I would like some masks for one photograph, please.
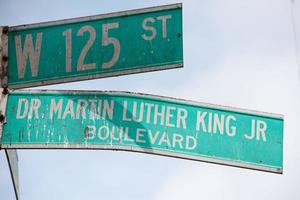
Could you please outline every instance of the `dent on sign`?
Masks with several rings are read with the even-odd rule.
[[[10,88],[20,88],[96,78],[115,76],[136,73],[183,67],[182,24],[182,16],[181,3],[172,5],[149,8],[102,15],[44,23],[11,27],[8,30],[8,54],[9,58],[8,67],[8,84]]]
[[[7,98],[6,123],[3,127],[2,140],[2,148],[64,148],[128,150],[209,162],[248,168],[278,173],[282,173],[283,118],[279,115],[270,114],[218,106],[157,96],[119,92],[101,92],[92,91],[86,92],[74,91],[70,92],[64,91],[10,91]]]

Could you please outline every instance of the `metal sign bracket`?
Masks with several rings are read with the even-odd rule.
[[[7,68],[8,66],[8,26],[2,26],[4,27],[0,27],[0,50],[1,58],[0,65],[1,69],[0,71],[1,83],[1,87],[3,88],[7,88],[8,84]]]
[[[1,88],[0,91],[1,92],[0,97],[0,149],[1,151],[2,141],[2,135],[3,127],[6,122],[6,114],[5,116],[7,103],[8,92],[7,88]]]
[[[19,184],[19,178],[18,161],[18,157],[17,150],[15,149],[5,149],[5,151],[9,167],[14,189],[16,200],[18,200],[20,199]]]
[[[7,84],[8,77],[7,76],[8,56],[8,28],[7,26],[4,26],[0,27],[0,59],[1,57],[0,64],[0,76],[1,80],[0,101],[0,148],[1,150],[2,138],[2,132],[3,126],[6,121],[5,112],[6,112],[7,98],[8,93]]]

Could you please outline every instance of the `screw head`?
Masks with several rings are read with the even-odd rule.
[[[8,32],[8,26],[4,26],[2,30],[3,35],[4,34],[7,34]]]
[[[5,63],[8,59],[8,56],[4,55],[3,54],[2,59]]]
[[[3,94],[5,95],[8,94],[8,90],[7,87],[4,87],[2,93]]]
[[[5,119],[5,116],[2,114],[0,114],[0,123],[3,123]]]

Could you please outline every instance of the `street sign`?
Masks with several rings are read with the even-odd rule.
[[[8,51],[3,53],[8,55],[8,80],[2,80],[4,86],[7,84],[9,88],[21,88],[67,82],[115,76],[161,70],[183,67],[182,21],[182,11],[181,4],[169,5],[121,12],[87,17],[50,22],[4,28],[3,34],[9,36],[3,38],[3,43],[8,45]],[[4,75],[1,79],[5,79]]]
[[[2,148],[39,148],[43,149],[52,148],[62,149],[66,148],[75,149],[103,149],[133,151],[189,159],[267,171],[277,173],[282,173],[283,141],[283,116],[258,112],[200,103],[158,96],[121,92],[77,91],[31,91],[22,90],[18,91],[9,91],[9,94],[2,98],[3,105],[7,102],[5,122],[3,126],[2,141]]]
[[[19,190],[19,181],[18,164],[18,158],[17,151],[14,149],[6,149],[5,151],[9,167],[11,175],[14,188],[16,200],[20,199]]]

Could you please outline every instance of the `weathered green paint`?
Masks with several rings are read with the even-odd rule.
[[[138,94],[114,92],[91,92],[42,91],[11,91],[8,96],[6,115],[6,122],[3,127],[2,148],[77,148],[116,149],[143,152],[217,163],[280,173],[282,172],[283,124],[283,117],[276,115],[199,103],[156,96]],[[245,135],[251,133],[253,119],[263,132],[251,139],[247,139]],[[24,102],[28,102],[28,110],[26,107]],[[31,107],[36,106],[36,111]],[[51,101],[56,103],[51,105]]]
[[[152,71],[183,67],[182,21],[182,13],[181,4],[175,4],[166,6],[156,7],[88,17],[30,25],[18,26],[9,28],[8,36],[8,84],[10,88],[20,88],[81,80]],[[105,64],[112,60],[115,52],[116,54],[115,61],[105,66]],[[90,66],[84,66],[80,67],[80,54],[82,57],[81,61],[85,65],[90,64]],[[113,26],[109,28],[105,37],[105,26]],[[24,62],[26,63],[22,70],[21,54]],[[30,59],[29,50],[32,49],[32,62]],[[72,59],[67,60],[69,54]],[[72,63],[68,69],[68,62]],[[40,53],[37,52],[40,45]],[[27,47],[28,53],[24,52]],[[119,43],[120,49],[116,44]],[[85,46],[87,51],[84,51]]]

